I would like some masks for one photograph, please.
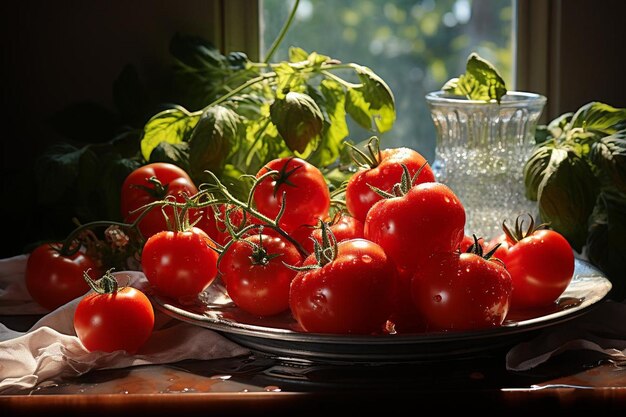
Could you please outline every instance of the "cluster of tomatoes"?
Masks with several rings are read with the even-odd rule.
[[[194,206],[187,211],[189,227],[172,230],[172,219],[178,216],[171,204],[143,213],[137,227],[147,239],[141,254],[142,269],[156,293],[173,298],[195,297],[220,276],[233,302],[242,310],[258,317],[290,312],[304,332],[375,334],[451,330],[470,330],[501,325],[510,309],[525,309],[549,306],[559,297],[572,278],[575,257],[565,238],[551,230],[522,229],[518,220],[515,229],[487,243],[465,235],[465,209],[450,187],[437,182],[424,156],[406,147],[372,152],[345,187],[345,209],[330,219],[331,197],[326,180],[318,168],[299,158],[281,158],[269,162],[259,171],[249,207],[224,203]],[[183,203],[199,191],[185,172],[172,164],[156,163],[141,167],[128,176],[122,188],[121,209],[127,221],[137,220],[141,207],[161,199]],[[37,249],[29,259],[28,286],[37,301],[50,299],[50,295],[36,296],[43,290],[32,277],[43,272],[35,268],[37,256],[57,257],[65,267],[64,277],[72,276],[70,269],[97,268],[80,252],[66,259],[49,246]],[[84,293],[86,287],[73,292],[65,290],[66,301]],[[54,303],[39,302],[44,306],[55,307]]]

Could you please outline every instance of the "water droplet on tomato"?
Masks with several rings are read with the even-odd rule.
[[[442,301],[442,296],[440,295],[435,295],[433,298],[434,301],[438,303]]]
[[[372,261],[372,260],[371,256],[367,255],[363,255],[362,258],[361,258],[364,263],[371,263]]]
[[[265,387],[264,386],[264,390],[270,392],[280,392],[281,390],[278,386],[270,385]]]

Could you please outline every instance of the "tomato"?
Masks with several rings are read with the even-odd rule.
[[[416,307],[428,330],[472,330],[498,326],[502,324],[508,312],[512,286],[511,277],[499,261],[485,259],[473,253],[450,252],[433,254],[414,274],[411,286],[412,297]]]
[[[111,352],[123,350],[135,354],[151,335],[154,324],[154,313],[151,303],[144,293],[132,287],[125,287],[118,289],[116,285],[112,292],[108,293],[93,292],[83,297],[76,308],[73,321],[76,334],[86,348],[90,351],[98,351]]]
[[[433,173],[425,158],[417,152],[408,148],[394,148],[382,150],[379,157],[371,161],[369,169],[362,169],[354,174],[350,179],[347,185],[345,198],[348,210],[352,216],[363,222],[365,221],[367,213],[374,204],[382,198],[370,188],[370,185],[385,191],[390,191],[395,184],[399,183],[403,172],[402,163],[406,166],[413,177],[423,165],[422,170],[415,183],[434,182],[435,178]]]
[[[293,315],[303,330],[308,332],[369,334],[381,332],[391,312],[391,300],[395,269],[393,264],[379,245],[363,239],[355,239],[338,243],[336,256],[333,260],[318,268],[298,272],[292,282],[290,292],[290,308]],[[304,261],[303,266],[316,264],[316,257],[312,254]]]
[[[487,251],[491,250],[495,245],[499,244],[499,245],[492,257],[496,258],[502,261],[506,265],[509,250],[514,243],[514,242],[507,238],[506,234],[502,234],[490,240],[490,241],[486,246]]]
[[[343,213],[335,218],[328,225],[334,236],[337,242],[359,238],[364,238],[363,223],[350,215]],[[321,244],[322,238],[321,228],[304,225],[297,228],[292,235],[303,247],[308,253],[312,253],[314,249],[313,238]]]
[[[297,272],[283,265],[299,266],[302,261],[300,254],[294,245],[282,237],[255,234],[244,239],[236,241],[227,247],[220,260],[219,269],[229,295],[235,304],[241,309],[251,314],[261,316],[274,315],[289,309],[289,290],[291,282]]]
[[[155,288],[158,293],[174,298],[197,295],[201,292],[215,279],[217,272],[217,253],[213,250],[214,246],[206,233],[200,229],[194,227],[187,231],[162,231],[150,237],[143,248],[141,262],[143,270],[148,280]]]
[[[61,242],[39,245],[30,255],[28,259],[25,274],[25,279],[28,292],[37,303],[49,310],[53,310],[86,293],[90,289],[83,277],[83,271],[91,269],[98,273],[99,269],[94,260],[80,250],[71,256],[62,256],[59,252],[62,246]]]
[[[511,309],[528,309],[548,306],[556,301],[572,280],[575,264],[572,248],[564,237],[555,231],[543,229],[545,230],[536,230],[510,247],[505,259],[505,263],[513,281],[513,291],[511,301]]]
[[[184,202],[183,192],[189,196],[196,194],[198,190],[187,173],[176,165],[158,162],[142,166],[130,173],[123,183],[121,193],[121,208],[122,216],[126,222],[132,222],[139,216],[140,212],[131,213],[140,207],[158,200],[162,200],[168,196],[173,196],[176,202]],[[155,207],[140,221],[139,229],[143,236],[147,238],[161,231],[168,230],[167,222],[160,207]],[[172,207],[168,207],[164,210],[172,223],[174,220]],[[193,211],[189,211],[190,221],[197,220],[197,214]],[[159,182],[149,180],[153,177]]]
[[[259,212],[271,218],[275,218],[279,212],[285,193],[285,211],[280,222],[281,228],[290,233],[302,224],[315,225],[319,220],[327,217],[330,205],[330,195],[328,187],[322,174],[315,166],[299,158],[281,158],[269,161],[257,174],[257,178],[271,170],[279,171],[277,175],[264,179],[258,184],[254,194],[254,201]]]
[[[377,243],[394,262],[398,270],[398,282],[396,290],[396,311],[393,319],[397,332],[412,332],[420,329],[421,325],[413,320],[418,317],[410,295],[410,283],[412,275],[435,252],[452,252],[458,248],[464,236],[465,212],[463,205],[450,188],[443,184],[434,182],[427,182],[410,187],[404,195],[381,200],[375,203],[369,211],[364,226],[365,238]]]

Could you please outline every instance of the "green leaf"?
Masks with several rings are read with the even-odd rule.
[[[288,92],[296,92],[303,93],[306,89],[305,76],[295,68],[286,62],[282,62],[273,68],[277,75],[277,79],[276,98],[283,99]]]
[[[189,157],[190,151],[188,142],[183,142],[175,144],[171,144],[166,142],[162,142],[151,152],[149,163],[160,162],[167,162],[178,166],[186,172],[190,172]]]
[[[624,254],[626,254],[626,214],[626,195],[614,189],[606,188],[599,194],[596,205],[589,220],[589,232],[586,244],[588,257],[591,263],[603,271],[612,283],[612,288],[608,297],[620,302],[626,298],[626,262],[624,262]]]
[[[618,131],[626,129],[626,108],[619,109],[603,103],[597,102],[591,102],[581,107],[573,116],[571,120],[567,125],[566,130],[582,129],[585,132],[591,133],[597,137],[601,137],[616,134]]]
[[[553,144],[550,143],[536,148],[525,165],[524,170],[524,177],[526,196],[530,201],[537,201],[540,188],[549,176],[552,175],[559,165],[567,156],[567,150],[555,148]]]
[[[601,171],[602,177],[608,184],[614,186],[622,192],[626,193],[626,129],[613,135],[607,136],[601,139],[592,146],[589,156],[594,165]]]
[[[565,237],[573,248],[580,252],[587,238],[587,223],[594,206],[598,192],[598,183],[588,163],[572,151],[567,151],[566,157],[555,158],[549,165],[549,174],[545,176],[538,189],[538,202],[539,210],[542,221],[549,222],[551,227]]]
[[[190,167],[190,174],[197,183],[209,181],[210,177],[203,171],[208,170],[218,175],[223,169],[226,159],[237,146],[241,119],[234,111],[226,107],[217,105],[211,107],[205,111],[194,129],[189,141]]]
[[[295,63],[304,61],[308,59],[309,53],[307,52],[303,49],[299,47],[291,46],[289,49],[289,62]]]
[[[354,64],[352,67],[356,72],[362,85],[358,88],[354,89],[362,93],[362,97],[367,105],[366,112],[375,124],[379,132],[383,133],[391,129],[395,121],[395,104],[393,94],[388,85],[377,75],[373,71],[366,67]],[[365,110],[364,105],[358,106]],[[353,100],[352,104],[355,104]]]
[[[323,116],[321,110],[313,99],[308,95],[291,91],[287,94],[284,99],[276,99],[270,107],[270,113],[271,119],[290,150],[304,153],[311,141],[318,137],[323,127]]]
[[[170,54],[182,63],[189,67],[198,68],[211,66],[220,67],[226,63],[226,57],[211,43],[200,37],[193,36],[176,33],[173,37],[170,43]]]
[[[340,154],[344,139],[348,136],[349,132],[346,121],[345,98],[346,97],[342,87],[338,82],[327,79],[321,82],[320,89],[324,98],[324,108],[328,117],[328,121],[325,121],[320,143],[309,159],[310,162],[319,167],[327,166],[336,161]]]
[[[166,142],[172,144],[176,144],[184,141],[194,128],[201,116],[192,114],[182,107],[176,106],[175,108],[169,109],[161,112],[152,117],[147,123],[144,128],[144,134],[141,143],[141,151],[142,155],[147,162],[150,158],[150,155],[153,149],[157,147],[162,142]]]
[[[451,95],[463,96],[471,100],[476,100],[485,101],[496,100],[499,104],[502,97],[506,94],[507,90],[504,81],[498,71],[492,64],[475,53],[471,53],[468,57],[466,65],[466,73],[456,78],[449,80],[441,89]]]
[[[369,130],[372,128],[372,122],[369,113],[369,105],[365,100],[361,89],[349,88],[346,90],[345,109],[352,119],[361,126]]]

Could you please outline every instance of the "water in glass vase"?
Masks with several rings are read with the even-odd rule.
[[[488,239],[500,234],[502,221],[507,220],[509,224],[521,213],[536,214],[536,203],[527,200],[524,193],[523,168],[532,150],[536,124],[546,102],[545,96],[530,93],[510,92],[504,96],[500,104],[446,97],[441,91],[426,95],[437,134],[436,158],[432,166],[437,180],[449,186],[465,205],[467,218],[465,232],[469,235],[473,234]]]

